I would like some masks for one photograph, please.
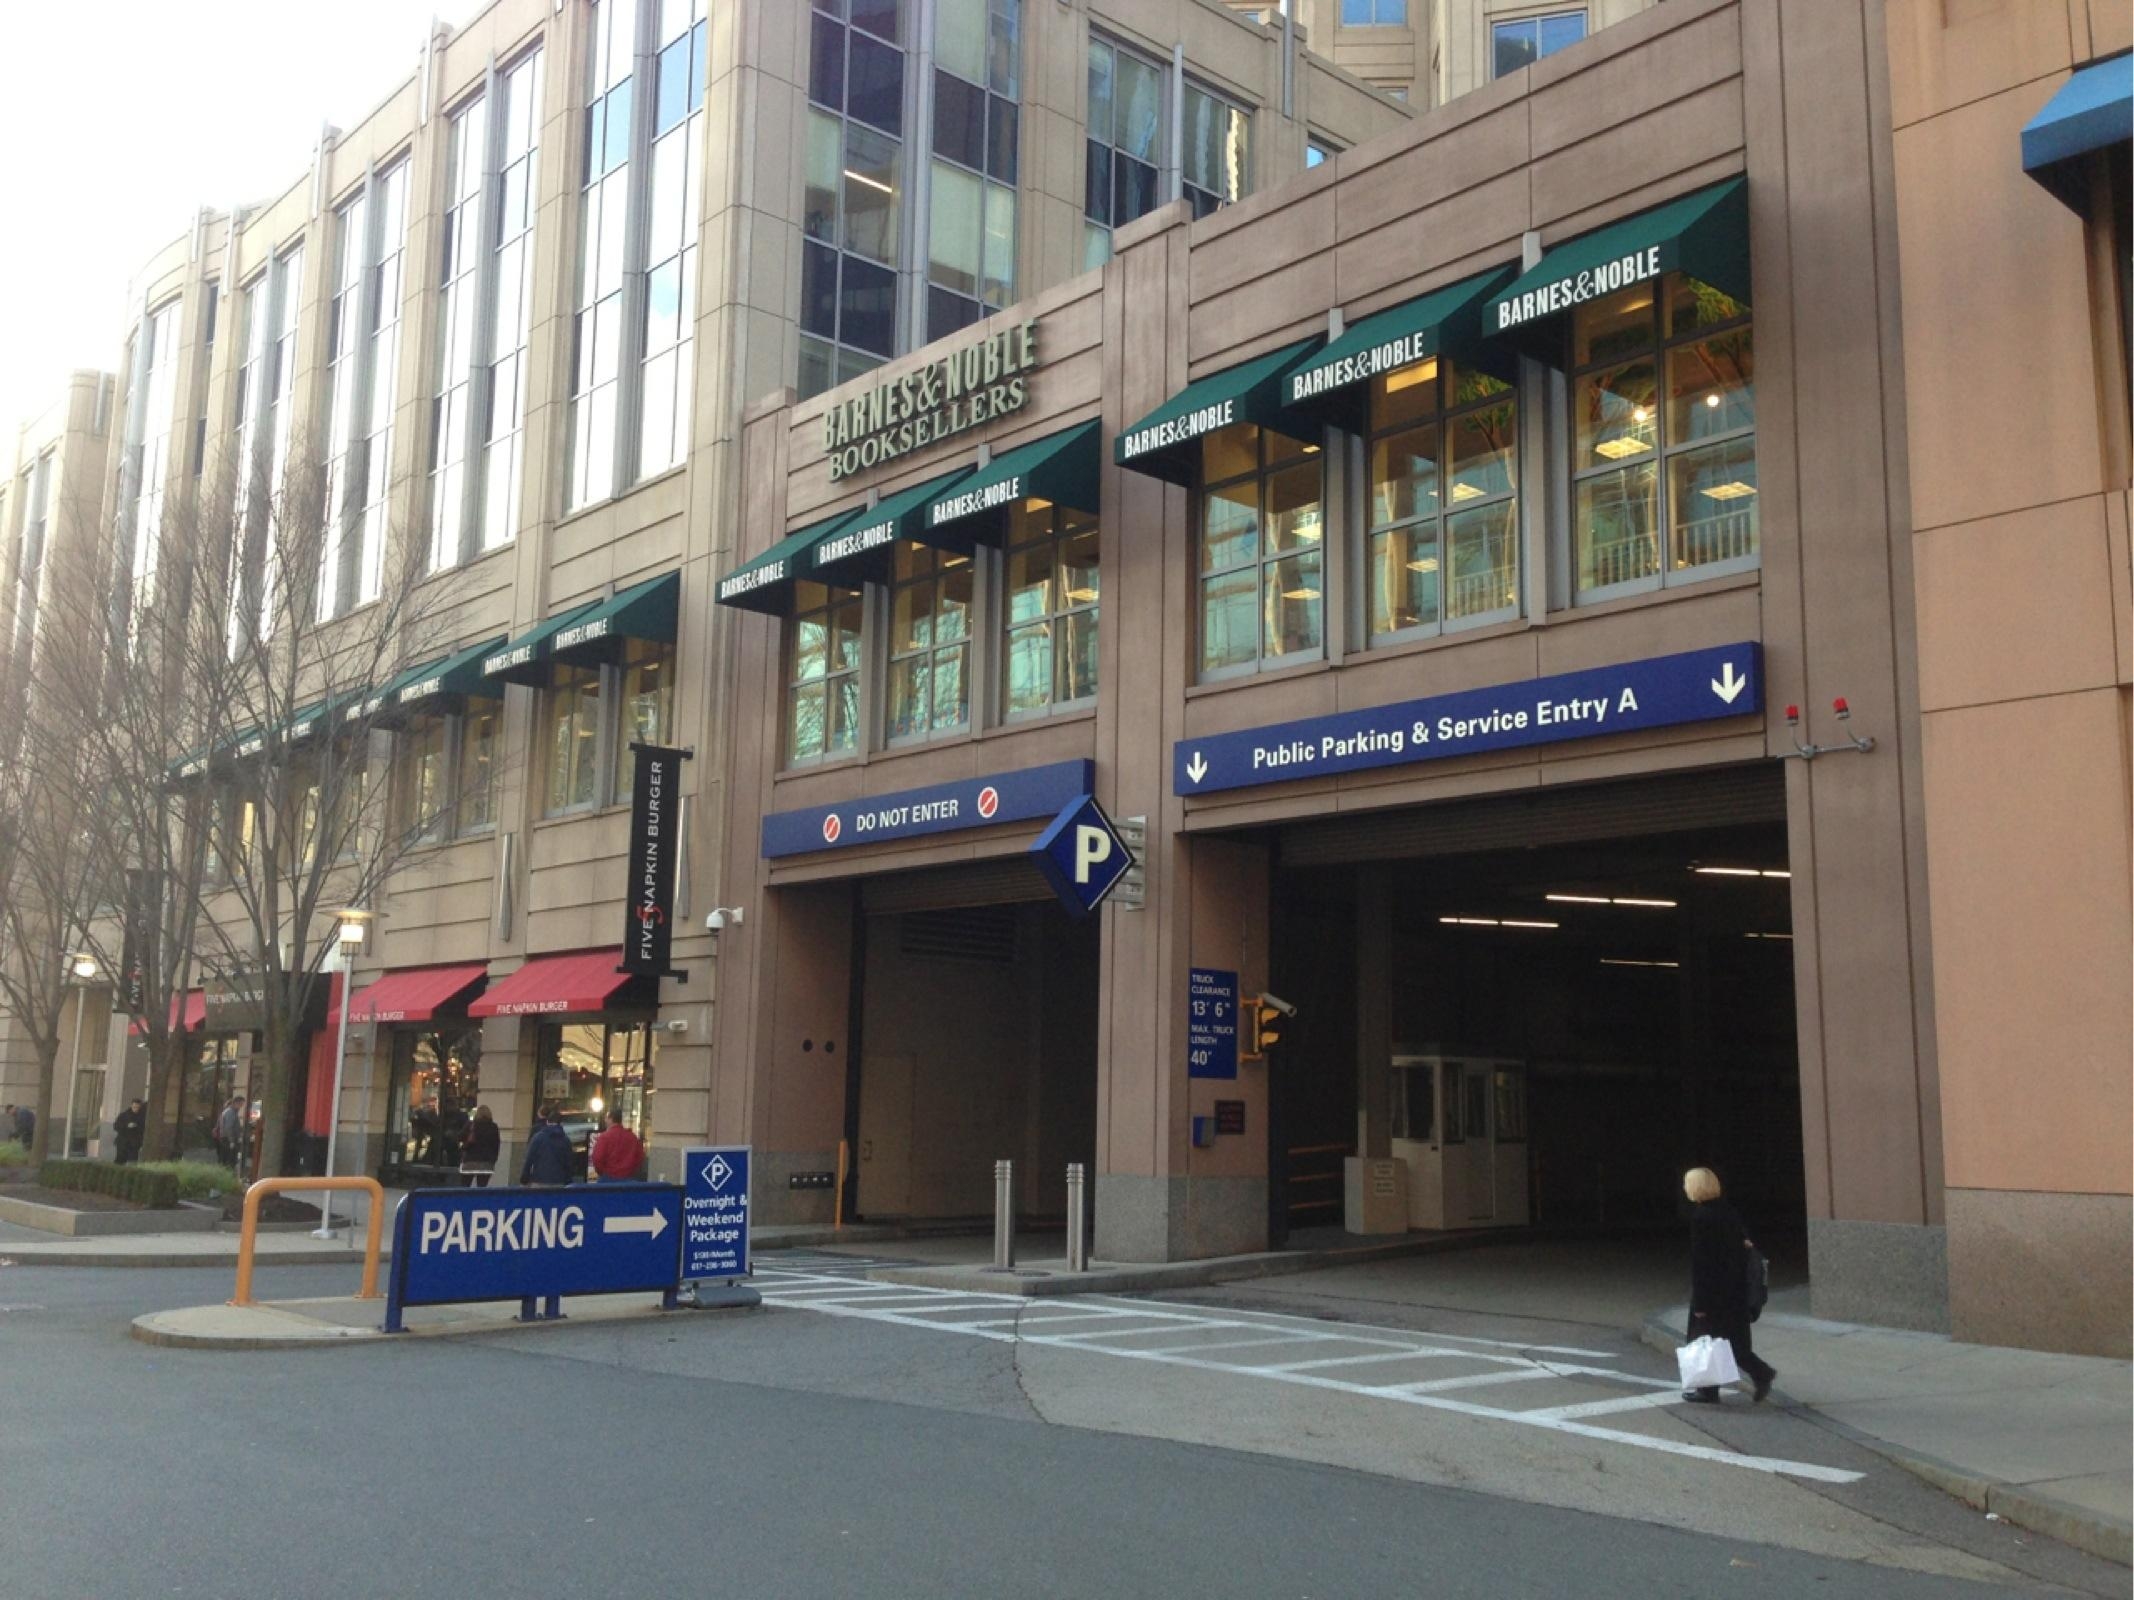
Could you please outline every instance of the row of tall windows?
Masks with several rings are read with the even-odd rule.
[[[23,519],[16,555],[16,576],[11,655],[19,670],[27,660],[35,632],[50,509],[51,481],[57,455],[49,449],[38,456],[27,473],[23,474],[19,493]]]
[[[420,717],[394,736],[393,829],[403,840],[433,842],[491,832],[496,821],[496,776],[502,719],[500,701],[473,700],[463,713]]]
[[[1168,152],[1167,91],[1170,69],[1117,43],[1092,33],[1088,47],[1085,147],[1084,266],[1094,267],[1110,257],[1112,230],[1138,219],[1167,200],[1162,176],[1167,160],[1178,169],[1180,193],[1200,217],[1251,192],[1251,111],[1189,79],[1180,84],[1178,149]]]
[[[671,644],[631,640],[619,665],[559,666],[543,696],[538,722],[544,815],[555,815],[600,807],[627,799],[633,770],[632,742],[665,743],[674,728],[675,654]]]
[[[174,418],[182,305],[174,300],[150,312],[138,330],[132,364],[132,391],[129,409],[126,468],[131,490],[129,507],[131,606],[135,617],[154,601],[160,553],[160,543]]]
[[[1569,599],[1591,601],[1748,569],[1758,562],[1759,530],[1752,345],[1748,308],[1708,285],[1679,274],[1628,288],[1577,310],[1570,331],[1568,459],[1562,466],[1570,504]],[[1522,612],[1519,397],[1513,385],[1477,367],[1435,357],[1373,379],[1365,437],[1360,590],[1362,635],[1373,646],[1513,618]],[[1205,679],[1315,658],[1326,650],[1325,456],[1317,444],[1239,424],[1202,439],[1199,500],[1199,671]]]
[[[439,351],[431,435],[430,566],[439,571],[510,542],[516,532],[522,473],[527,348],[532,316],[533,245],[542,69],[538,48],[495,74],[483,92],[453,113],[448,132],[446,205],[438,263]]]
[[[703,115],[708,39],[707,0],[595,0],[590,12],[585,155],[580,181],[580,230],[573,340],[568,508],[590,505],[682,461],[689,438],[697,271],[695,243],[701,219]]]
[[[1100,591],[1097,523],[1084,513],[1043,502],[1023,502],[1011,511],[1003,547],[960,554],[905,541],[896,546],[887,583],[855,589],[802,580],[787,629],[786,759],[801,764],[855,753],[866,743],[865,664],[874,658],[883,684],[879,741],[894,747],[967,731],[985,710],[973,703],[981,684],[997,685],[991,713],[1002,723],[1092,704],[1097,690]]]

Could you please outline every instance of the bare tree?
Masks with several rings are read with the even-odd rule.
[[[426,573],[427,544],[384,525],[382,505],[362,503],[363,474],[304,465],[311,453],[296,447],[276,483],[226,470],[166,510],[152,591],[126,573],[105,584],[79,574],[71,666],[51,688],[68,703],[71,734],[87,752],[94,788],[112,802],[125,865],[151,887],[153,932],[135,934],[137,1022],[150,1047],[151,1154],[164,1147],[170,1079],[183,1061],[182,996],[204,981],[252,998],[245,1024],[259,1034],[263,1075],[260,1171],[280,1171],[302,1074],[306,1033],[323,1000],[339,911],[372,905],[409,849],[429,835],[434,818],[419,806],[389,810],[386,774],[394,680],[442,651],[455,601],[451,584]],[[118,919],[105,917],[91,934],[100,955],[114,962],[127,944]]]

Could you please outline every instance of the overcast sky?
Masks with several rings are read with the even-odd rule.
[[[0,425],[9,428],[50,401],[71,368],[115,368],[126,326],[129,281],[152,253],[187,230],[198,206],[223,208],[276,195],[306,171],[321,121],[350,128],[415,70],[426,26],[433,14],[454,25],[477,13],[483,0],[0,0],[0,58],[7,82],[0,96],[0,148],[6,162],[6,248],[0,250]]]

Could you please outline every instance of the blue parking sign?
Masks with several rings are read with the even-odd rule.
[[[684,1151],[683,1228],[681,1277],[685,1281],[737,1278],[751,1274],[749,1227],[751,1146],[697,1147]]]
[[[1070,915],[1079,918],[1091,913],[1134,865],[1134,857],[1093,795],[1084,794],[1071,801],[1030,847],[1032,857]]]

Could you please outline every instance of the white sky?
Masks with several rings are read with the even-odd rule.
[[[416,69],[424,32],[433,13],[456,25],[477,12],[484,0],[0,0],[0,60],[6,67],[0,110],[6,224],[0,237],[0,426],[9,430],[55,398],[66,372],[77,367],[114,369],[127,328],[129,280],[154,252],[186,231],[195,210],[270,198],[305,173],[321,121],[349,129]]]

